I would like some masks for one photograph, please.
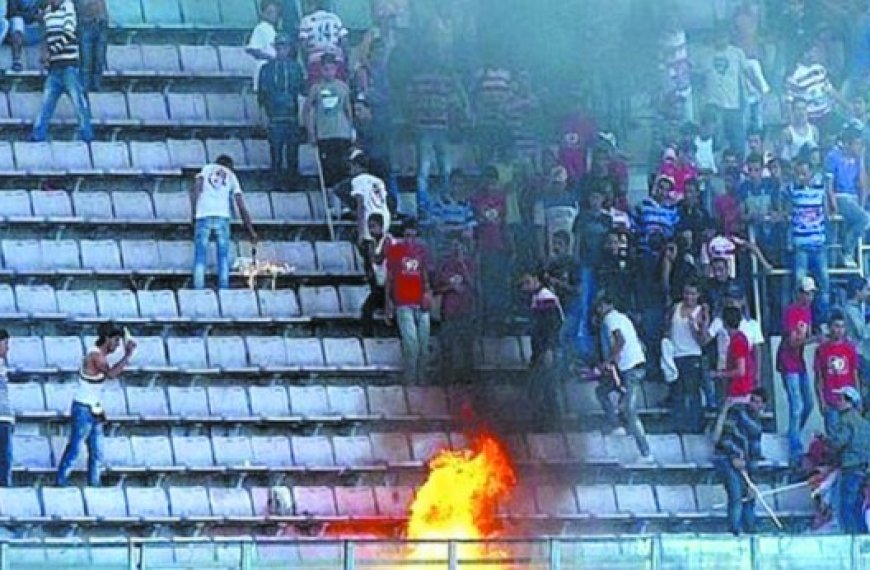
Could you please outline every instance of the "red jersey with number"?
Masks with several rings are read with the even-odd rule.
[[[833,391],[844,387],[855,385],[855,372],[858,367],[858,357],[854,345],[846,340],[837,341],[829,340],[819,346],[815,355],[815,369],[821,374],[823,399],[828,406],[834,406],[838,400]]]
[[[392,292],[393,302],[398,306],[420,306],[423,301],[425,290],[425,273],[427,265],[427,257],[425,249],[421,243],[404,241],[393,242],[388,246],[386,257],[388,277],[392,279]]]
[[[755,365],[752,355],[752,349],[746,336],[742,333],[738,331],[731,336],[727,353],[726,366],[726,370],[731,370],[736,369],[738,360],[744,359],[744,374],[736,377],[732,377],[728,389],[728,397],[741,397],[749,395],[754,388],[754,377]]]

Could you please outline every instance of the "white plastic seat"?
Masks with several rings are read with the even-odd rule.
[[[150,194],[145,191],[116,191],[111,193],[114,212],[115,217],[120,220],[141,221],[150,221],[155,219],[154,210]]]
[[[253,462],[257,465],[263,465],[271,469],[289,468],[294,466],[291,448],[289,439],[284,436],[259,437],[255,436],[251,438],[251,447],[253,455]]]
[[[55,165],[61,167],[65,172],[72,173],[83,173],[87,174],[92,173],[93,169],[91,161],[90,150],[87,143],[80,141],[53,141],[51,144]]]
[[[376,487],[373,489],[375,496],[378,514],[383,517],[400,518],[404,518],[407,514],[414,497],[414,489],[404,486],[393,486],[391,487]]]
[[[172,337],[167,340],[166,344],[169,356],[169,361],[172,365],[182,370],[199,370],[208,369],[205,345],[204,339],[192,337]]]
[[[5,268],[19,272],[28,272],[37,271],[43,269],[43,264],[40,241],[36,240],[4,240],[2,243],[3,256],[5,260]]]
[[[216,516],[221,516],[229,519],[238,518],[250,517],[254,515],[250,497],[246,489],[230,488],[209,487],[208,491],[212,512]]]
[[[249,386],[248,391],[250,400],[252,416],[261,417],[284,417],[288,416],[290,412],[288,395],[286,389],[282,386]]]
[[[51,450],[49,440],[46,436],[30,435],[15,435],[13,439],[13,466],[23,466],[27,471],[43,471],[52,469]]]
[[[336,436],[332,438],[333,449],[335,456],[335,461],[337,465],[350,468],[371,466],[374,462],[371,442],[367,436]]]
[[[446,434],[442,433],[412,433],[410,436],[410,443],[412,452],[412,456],[416,461],[426,462],[439,452],[439,451],[450,448],[449,440]]]
[[[121,240],[121,247],[125,269],[135,271],[139,271],[156,270],[162,267],[160,260],[158,246],[157,242],[153,240]]]
[[[299,516],[329,517],[336,516],[336,510],[333,493],[331,487],[307,487],[297,486],[292,489],[296,513]]]
[[[683,518],[697,513],[694,491],[691,485],[658,485],[656,488],[659,510],[663,513],[667,513],[674,517]]]
[[[320,271],[330,274],[338,274],[340,275],[357,273],[356,263],[352,245],[348,242],[321,242],[319,241],[314,244],[317,257],[317,264]]]
[[[240,386],[209,386],[207,390],[209,402],[209,407],[212,415],[227,418],[247,418],[251,415],[247,399],[247,394],[244,388]]]
[[[182,289],[177,292],[179,308],[182,316],[195,319],[201,319],[212,320],[220,318],[219,304],[217,295],[214,290],[208,289],[201,289],[197,290],[187,289]]]
[[[7,218],[30,218],[34,216],[31,206],[30,193],[25,190],[4,190],[0,192],[0,216]]]
[[[245,192],[244,197],[245,205],[254,221],[269,221],[273,219],[270,196],[268,192]],[[235,212],[236,218],[240,217],[236,208]]]
[[[271,192],[272,208],[275,220],[284,221],[309,222],[313,220],[307,194],[303,192]]]
[[[256,66],[256,62],[245,50],[243,46],[237,46],[222,45],[218,47],[222,71],[238,75],[247,76],[251,75]]]
[[[401,433],[370,433],[369,438],[372,444],[373,458],[375,461],[395,466],[416,463],[412,459],[409,444],[405,434]]]
[[[27,382],[25,383],[12,383],[8,384],[8,395],[10,408],[14,414],[18,415],[28,413],[41,412],[45,412],[45,402],[41,383],[34,382]]]
[[[205,95],[208,117],[211,121],[226,124],[248,124],[245,112],[244,101],[242,96],[237,94],[207,93]],[[224,46],[220,46],[219,51],[222,59]],[[224,67],[224,72],[229,70]]]
[[[236,168],[245,166],[246,162],[246,157],[242,141],[238,139],[206,139],[206,148],[208,161],[212,163],[221,155],[227,155],[232,159]]]
[[[125,95],[119,92],[93,92],[88,95],[92,117],[95,122],[108,123],[131,123],[127,108],[127,101]]]
[[[165,519],[169,517],[169,507],[165,491],[160,487],[127,487],[126,491],[128,510],[130,515],[147,522],[150,519]]]
[[[289,289],[275,290],[270,290],[264,289],[257,292],[260,310],[260,314],[264,317],[268,317],[274,319],[291,319],[300,317],[301,313],[296,296],[295,292]]]
[[[299,288],[299,299],[304,315],[311,317],[337,317],[341,312],[337,291],[334,287],[326,286],[313,286],[309,287],[303,286]]]
[[[370,287],[363,285],[358,286],[348,285],[341,285],[338,289],[342,314],[349,315],[358,318],[361,316],[363,306],[370,293]]]
[[[60,174],[63,169],[52,168],[54,160],[49,142],[13,142],[12,144],[15,156],[15,162],[19,171],[24,171],[31,175]]]
[[[101,170],[110,173],[123,173],[132,172],[131,162],[129,148],[126,142],[120,141],[96,141],[91,143],[91,150],[93,158],[93,165],[95,169]]]
[[[184,71],[188,72],[195,75],[203,75],[216,74],[220,72],[220,66],[216,49],[212,46],[188,45],[178,45],[181,64]]]
[[[132,466],[134,463],[133,453],[131,443],[129,438],[125,436],[116,436],[114,437],[105,437],[103,441],[103,460],[107,467],[112,468],[123,468]]]
[[[412,415],[416,415],[427,418],[445,418],[449,416],[447,397],[443,388],[436,386],[408,386],[405,391],[409,411]]]
[[[96,295],[100,316],[109,319],[126,320],[139,318],[139,313],[137,300],[135,294],[129,290],[99,290]]]
[[[277,242],[276,247],[277,261],[288,264],[295,272],[304,274],[317,273],[317,268],[315,262],[314,250],[311,242]]]
[[[127,503],[123,487],[84,487],[83,493],[87,514],[100,520],[116,520],[128,518]]]
[[[40,241],[40,248],[45,269],[51,269],[55,271],[77,273],[81,270],[81,265],[79,249],[79,243],[73,239],[66,239],[64,240],[44,240]]]
[[[132,141],[130,144],[130,151],[133,164],[137,169],[141,169],[147,173],[169,173],[173,171],[173,167],[169,152],[165,142],[152,142]]]
[[[647,484],[620,485],[618,484],[614,486],[617,502],[618,511],[622,513],[630,514],[635,517],[640,518],[654,517],[658,515],[658,509],[653,491],[652,486]]]
[[[111,198],[107,192],[77,192],[73,194],[73,203],[76,216],[89,220],[113,220],[113,212]]]
[[[169,409],[166,394],[163,388],[158,386],[146,387],[131,387],[126,388],[126,393],[129,413],[144,418],[166,418],[169,414]]]
[[[107,68],[109,71],[120,72],[141,71],[145,69],[142,53],[139,44],[123,45],[119,45],[111,44],[107,46]]]
[[[560,486],[543,485],[536,488],[536,497],[539,509],[541,514],[553,517],[564,516],[569,516],[578,514],[577,502],[572,487]]]
[[[19,311],[33,315],[56,315],[59,313],[56,299],[53,288],[47,285],[18,285],[14,287]]]
[[[179,318],[175,295],[172,290],[149,290],[137,292],[140,314],[143,318],[154,319],[174,319]]]
[[[401,345],[399,339],[367,338],[363,340],[366,354],[366,358],[368,365],[386,369],[399,369],[402,365]]]
[[[221,313],[224,318],[229,318],[242,320],[249,319],[260,319],[257,296],[255,292],[249,289],[221,289],[219,292],[219,297],[221,309]]]
[[[265,169],[269,168],[271,164],[270,151],[268,141],[261,139],[245,139],[244,143],[247,159],[247,164],[254,168]]]
[[[85,516],[84,506],[80,490],[74,487],[42,487],[42,495],[44,512],[45,516],[58,520],[73,519],[79,519]]]
[[[250,464],[253,454],[250,443],[250,439],[246,436],[212,436],[212,443],[216,464],[231,467],[240,467]]]
[[[150,63],[148,69],[162,75],[177,75],[181,70],[177,46],[173,44],[143,44],[141,47],[143,60]]]
[[[134,92],[127,94],[128,101],[130,108],[134,110],[133,115],[144,123],[153,125],[170,123],[165,99],[162,93],[146,92]],[[133,163],[141,167],[138,162],[134,153],[133,158]],[[135,147],[131,146],[131,150]]]
[[[248,363],[245,343],[243,337],[222,337],[210,336],[207,340],[208,357],[209,365],[214,368],[235,370],[248,368]]]
[[[245,340],[250,364],[259,367],[267,369],[277,367],[282,367],[288,365],[288,358],[283,338],[277,337],[261,337],[247,337]]]
[[[73,213],[69,195],[66,191],[60,190],[41,190],[31,192],[31,199],[34,215],[51,219],[69,219],[73,218]]]
[[[568,452],[566,443],[561,433],[541,434],[543,433],[529,433],[526,438],[528,445],[531,460],[546,463],[559,462],[567,460],[568,456]]]
[[[193,269],[194,254],[193,243],[189,241],[175,241],[159,240],[157,245],[158,249],[161,268],[179,271],[189,272]],[[208,266],[214,266],[214,248],[209,248],[210,254]]]
[[[377,512],[374,495],[372,489],[366,486],[356,486],[350,487],[340,486],[333,489],[335,496],[338,515],[353,517],[371,517],[376,516]]]
[[[139,467],[148,467],[159,471],[173,466],[174,464],[170,440],[165,436],[134,436],[130,437],[133,454],[133,465]],[[131,508],[131,512],[135,512]]]
[[[360,386],[326,386],[330,414],[346,418],[365,417],[369,415],[365,390]]]
[[[211,512],[208,493],[205,487],[201,486],[195,486],[193,487],[169,487],[168,492],[171,514],[182,519],[202,519],[211,517]]]
[[[82,268],[94,270],[98,272],[116,272],[122,270],[121,258],[117,243],[113,240],[80,240]]]
[[[598,516],[605,515],[615,515],[617,510],[614,491],[612,485],[601,484],[597,485],[578,485],[575,489],[580,512]]]
[[[211,439],[206,436],[173,436],[172,443],[177,464],[188,468],[209,469],[215,465],[213,454]]]
[[[58,383],[52,382],[44,385],[46,409],[59,414],[69,414],[71,405],[77,386],[75,382]]]
[[[206,121],[208,115],[204,96],[200,93],[167,93],[167,100],[170,116],[173,121],[188,124],[200,124]]]
[[[210,416],[207,395],[205,388],[201,387],[183,387],[171,386],[167,388],[169,405],[172,414],[185,418],[206,418]]]
[[[35,487],[12,487],[8,488],[0,488],[0,517],[8,517],[14,520],[30,520],[39,519],[43,517],[41,504]]]
[[[174,167],[188,169],[200,169],[207,163],[205,148],[202,142],[198,140],[178,139],[168,139],[167,143],[172,164]]]
[[[326,390],[324,386],[289,386],[288,391],[291,410],[294,415],[306,417],[319,417],[328,416],[330,413]]]
[[[167,363],[165,346],[162,337],[137,337],[137,347],[132,357],[131,365],[142,368],[167,368]]]
[[[52,337],[46,336],[43,340],[47,366],[66,371],[78,371],[81,367],[84,354],[80,337],[75,336],[59,337]]]
[[[325,436],[293,436],[291,439],[294,461],[295,465],[308,468],[327,467],[331,467],[335,465],[330,439]]]
[[[409,412],[403,388],[400,386],[379,386],[369,385],[366,389],[368,395],[369,407],[373,414],[377,415],[381,415],[386,418],[401,416],[408,416]]]
[[[322,341],[326,361],[329,366],[343,368],[360,368],[366,366],[361,344],[358,338],[323,338]]]

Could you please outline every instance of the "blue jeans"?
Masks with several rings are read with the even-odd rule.
[[[212,233],[216,235],[217,249],[218,275],[218,287],[222,289],[229,289],[229,276],[230,262],[229,258],[230,236],[230,219],[219,217],[207,217],[196,220],[194,246],[194,261],[193,280],[195,289],[202,289],[205,285],[205,270],[207,255],[207,250]]]
[[[754,498],[744,501],[748,491],[746,483],[739,470],[735,469],[729,457],[717,457],[714,461],[718,475],[726,491],[727,497],[727,516],[729,531],[734,534],[751,533],[755,532],[755,502]]]
[[[294,183],[298,173],[298,153],[300,141],[298,122],[294,120],[272,119],[269,124],[267,131],[267,136],[270,148],[271,164],[273,176],[277,178],[281,176],[285,168],[285,163],[288,176],[288,182]]]
[[[85,92],[98,91],[102,88],[102,76],[106,63],[106,55],[108,36],[108,26],[106,21],[91,21],[80,23],[77,30],[79,35],[81,70],[81,80]]]
[[[404,372],[407,380],[419,381],[424,378],[428,359],[430,336],[430,313],[419,308],[406,306],[396,308],[396,317],[397,325],[400,331],[403,359]]]
[[[789,407],[789,423],[788,434],[791,456],[797,459],[803,452],[803,447],[800,436],[811,414],[813,407],[813,389],[807,372],[782,374],[787,394]]]
[[[828,266],[829,264],[827,251],[825,246],[815,247],[796,246],[794,252],[794,269],[795,289],[802,279],[809,274],[817,280],[820,294],[815,302],[813,318],[815,322],[824,323],[828,322],[828,311],[830,304],[830,282]]]
[[[14,427],[13,423],[0,421],[0,486],[5,487],[12,487],[12,467],[13,459],[12,442]]]
[[[838,213],[843,217],[843,236],[842,251],[844,256],[855,258],[858,242],[870,225],[870,216],[859,203],[857,197],[851,194],[837,193],[836,200]]]
[[[649,447],[646,437],[644,428],[638,413],[638,401],[642,389],[641,385],[646,374],[644,365],[625,371],[621,371],[620,374],[625,392],[621,394],[619,403],[625,418],[628,433],[634,437],[639,450],[643,456],[649,454]],[[601,380],[595,390],[597,398],[605,413],[606,431],[611,431],[620,426],[620,420],[610,394],[618,389],[611,378]]]
[[[74,401],[71,408],[72,428],[68,444],[59,463],[56,480],[57,486],[66,486],[69,475],[79,454],[83,441],[88,449],[88,480],[90,486],[100,486],[100,480],[102,457],[102,446],[103,430],[101,421],[93,415],[90,406]]]
[[[448,148],[448,129],[419,128],[417,134],[417,169],[418,203],[421,210],[428,211],[431,204],[431,199],[429,193],[429,178],[433,161],[438,165],[441,181],[441,188],[447,188],[451,169],[450,158]]]
[[[861,470],[842,470],[839,490],[839,512],[841,531],[847,534],[860,534],[865,532],[865,523],[863,511],[863,490],[865,479],[865,473]]]
[[[824,422],[825,430],[827,434],[831,434],[832,430],[838,426],[840,413],[836,408],[829,406],[823,410],[823,418]]]
[[[70,98],[78,119],[81,140],[85,142],[93,141],[93,131],[91,123],[91,115],[88,102],[84,94],[78,68],[73,66],[55,67],[49,69],[44,86],[42,108],[33,128],[32,141],[41,142],[47,139],[48,126],[55,111],[58,100],[65,92]]]

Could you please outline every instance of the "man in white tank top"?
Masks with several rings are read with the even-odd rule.
[[[812,149],[819,147],[819,132],[817,127],[809,122],[806,102],[801,99],[796,99],[791,104],[791,115],[789,124],[783,130],[780,143],[780,155],[785,161],[794,161],[805,147]]]
[[[674,359],[678,373],[674,395],[674,423],[678,431],[684,431],[688,433],[701,433],[703,426],[703,413],[701,399],[701,392],[703,379],[702,348],[710,338],[707,333],[710,317],[709,306],[700,304],[700,288],[698,282],[690,279],[683,287],[682,300],[673,306],[667,330],[667,334],[674,347]]]
[[[72,424],[70,438],[59,464],[56,479],[57,486],[66,486],[71,471],[80,451],[83,442],[88,446],[88,485],[99,486],[102,455],[102,423],[105,419],[105,413],[102,407],[102,384],[109,378],[117,378],[130,362],[136,346],[135,341],[129,338],[125,339],[125,332],[110,323],[100,326],[95,346],[89,349],[83,360],[79,376],[78,386],[74,394],[71,409]],[[124,356],[114,365],[109,365],[108,358],[124,341]]]

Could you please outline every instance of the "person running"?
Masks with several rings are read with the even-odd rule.
[[[57,486],[66,486],[71,472],[84,442],[88,449],[88,484],[95,487],[100,485],[103,428],[102,424],[105,420],[105,411],[102,407],[102,389],[106,380],[119,377],[131,361],[137,343],[133,340],[125,337],[125,333],[111,322],[99,326],[96,344],[85,354],[79,374],[78,386],[73,397],[71,412],[72,423],[70,437],[59,464],[56,479]],[[123,342],[123,357],[113,365],[108,362],[109,355],[113,354]]]

